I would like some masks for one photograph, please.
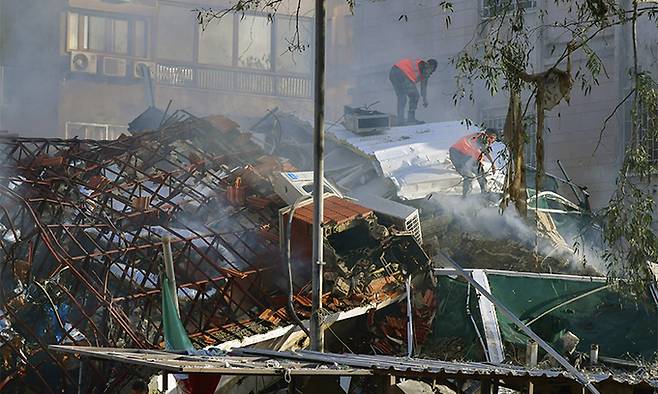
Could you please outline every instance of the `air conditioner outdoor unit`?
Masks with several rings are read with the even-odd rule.
[[[141,61],[135,61],[133,65],[133,77],[137,79],[141,79],[144,78],[144,67],[146,67],[150,72],[151,76],[153,78],[156,67],[155,63],[151,62]]]
[[[74,51],[70,53],[70,71],[80,73],[97,74],[97,64],[98,62],[97,55],[91,53]]]
[[[422,244],[422,235],[418,209],[384,198],[372,194],[364,193],[351,193],[348,197],[355,199],[358,204],[374,211],[379,223],[386,226],[394,225],[397,229],[410,232],[421,246]]]
[[[105,76],[116,77],[125,77],[127,70],[127,63],[126,59],[121,58],[109,57],[103,57],[103,73]]]
[[[391,126],[391,115],[372,110],[345,106],[344,109],[344,121],[343,123],[346,129],[351,131],[356,134],[368,134],[380,132],[390,128]]]
[[[273,176],[273,183],[274,191],[288,204],[292,205],[302,196],[312,196],[313,192],[313,171],[307,171],[305,172],[285,172],[275,173]],[[342,195],[339,190],[325,179],[324,186],[324,192],[333,194],[342,198]]]

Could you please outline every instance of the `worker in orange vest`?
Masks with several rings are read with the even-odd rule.
[[[399,61],[390,69],[389,78],[395,91],[397,98],[397,125],[412,124],[422,124],[415,117],[415,113],[419,99],[422,95],[424,108],[428,106],[427,97],[427,83],[428,79],[437,68],[438,62],[434,59],[430,59],[426,61],[418,59],[413,60],[407,58]],[[409,100],[408,116],[405,123],[404,112],[408,96]],[[420,81],[421,89],[420,96],[416,85]]]
[[[450,159],[456,170],[463,178],[463,187],[462,194],[464,197],[471,192],[473,178],[478,181],[482,193],[488,193],[486,175],[483,169],[483,160],[485,156],[491,163],[491,173],[495,174],[496,170],[495,163],[491,155],[491,146],[499,137],[497,130],[489,128],[484,131],[468,135],[460,139],[451,146],[449,150]]]

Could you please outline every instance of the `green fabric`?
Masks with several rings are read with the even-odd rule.
[[[168,279],[164,274],[161,281],[162,291],[162,324],[164,333],[165,345],[167,350],[181,351],[194,350],[194,347],[189,338],[176,309],[175,303],[172,294],[170,293]]]
[[[587,296],[553,311],[532,324],[531,328],[541,337],[554,345],[559,337],[568,330],[580,338],[577,350],[588,353],[591,344],[600,344],[600,356],[624,358],[630,355],[634,357],[642,357],[648,360],[652,359],[657,349],[656,324],[658,316],[653,302],[626,298],[609,288]],[[516,277],[488,274],[488,278],[493,295],[505,305],[524,322],[528,322],[548,310],[566,301],[596,288],[603,287],[605,283],[538,278]],[[523,346],[528,338],[522,333],[504,316],[498,312],[501,333],[504,342]]]
[[[465,282],[456,280],[446,276],[439,276],[437,280],[437,289],[435,293],[437,300],[437,314],[432,325],[432,332],[423,348],[425,354],[440,356],[442,355],[432,350],[442,348],[447,343],[452,343],[457,338],[464,344],[463,355],[468,360],[485,361],[484,353],[472,322],[466,311],[466,300],[468,286]],[[471,286],[470,308],[471,314],[478,325],[478,329],[483,333],[477,299],[474,289]]]

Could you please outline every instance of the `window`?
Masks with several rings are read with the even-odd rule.
[[[199,63],[215,65],[233,65],[233,49],[234,37],[232,18],[223,18],[218,21],[214,21],[205,28],[199,31]]]
[[[195,40],[195,36],[197,24],[195,17],[189,9],[181,7],[167,6],[164,5],[159,7],[158,22],[157,49],[158,57],[162,59],[190,62],[193,61]]]
[[[88,14],[77,12],[69,12],[67,27],[67,49],[89,51],[111,54],[126,55],[141,57],[147,57],[148,39],[147,25],[145,20],[140,19],[116,17],[105,14]]]
[[[289,74],[310,75],[312,70],[312,51],[309,44],[313,41],[313,26],[311,18],[299,17],[299,32],[302,45],[306,47],[303,52],[289,50],[291,43],[294,38],[296,26],[295,18],[281,15],[272,19],[265,15],[257,14],[234,15],[228,14],[219,19],[212,20],[206,27],[199,26],[194,15],[187,7],[168,5],[160,5],[158,17],[157,56],[162,61],[172,61],[191,66],[197,65],[204,69],[214,66],[232,67]]]
[[[491,18],[501,14],[505,12],[509,13],[515,11],[519,5],[523,9],[530,9],[536,7],[536,0],[482,0],[482,14],[481,12],[483,18]]]
[[[313,26],[310,20],[299,19],[299,29],[300,45],[306,45],[303,52],[295,51],[290,51],[291,42],[294,38],[296,30],[296,22],[294,18],[278,17],[276,21],[275,58],[276,68],[277,72],[307,74],[311,73],[313,61],[312,52],[308,43],[312,42],[314,36]]]
[[[272,40],[272,26],[266,16],[247,15],[239,19],[238,32],[238,52],[237,63],[239,67],[267,70],[271,70]]]

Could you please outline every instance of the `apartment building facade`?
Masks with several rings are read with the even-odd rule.
[[[196,115],[223,114],[238,117],[258,117],[275,107],[307,116],[312,113],[313,19],[312,1],[304,0],[300,13],[299,27],[301,44],[307,46],[303,52],[288,50],[298,24],[292,16],[297,11],[284,4],[273,18],[263,13],[251,12],[244,15],[227,15],[204,26],[198,25],[196,9],[224,9],[231,2],[212,0],[2,0],[0,9],[2,46],[2,93],[0,128],[25,135],[71,138],[114,138],[126,129],[128,122],[148,107],[150,99],[144,78],[144,66],[150,71],[156,107],[164,110],[172,100],[172,108],[188,110]]]
[[[503,93],[493,96],[482,86],[475,86],[473,100],[463,100],[455,105],[453,96],[458,92],[455,82],[456,70],[450,62],[468,44],[482,40],[483,26],[494,13],[501,2],[497,0],[462,0],[453,2],[454,10],[450,14],[451,23],[447,28],[445,20],[447,14],[440,9],[439,3],[430,1],[404,2],[382,0],[358,3],[354,15],[350,18],[355,56],[350,74],[354,75],[354,85],[348,92],[353,104],[360,105],[377,102],[377,109],[395,113],[395,96],[388,80],[388,72],[392,64],[403,57],[436,58],[439,63],[438,69],[429,82],[428,94],[431,106],[418,109],[417,118],[427,121],[459,120],[467,118],[475,122],[502,128],[507,110],[507,95]],[[589,44],[603,61],[604,69],[589,93],[585,95],[577,80],[572,90],[570,104],[563,103],[546,114],[546,162],[548,171],[561,176],[556,160],[561,162],[574,181],[588,187],[591,194],[593,207],[600,208],[606,204],[615,188],[615,178],[621,163],[630,125],[630,107],[625,105],[613,111],[628,93],[630,88],[629,71],[631,64],[630,26],[620,26],[608,30]],[[552,65],[571,37],[558,29],[538,29],[533,39],[535,50],[530,54],[533,71],[541,71]],[[658,33],[650,21],[643,21],[638,28],[642,67],[658,76],[655,56],[658,46]],[[527,26],[538,25],[541,9],[547,12],[546,25],[566,14],[565,9],[548,0],[527,0],[519,3],[526,8]],[[572,57],[574,72],[585,72],[585,57],[581,51]],[[532,127],[528,129],[529,141],[526,151],[531,158],[534,154],[534,131]],[[647,147],[657,161],[658,151],[654,140]],[[600,145],[595,150],[605,119],[611,115],[603,132]]]

